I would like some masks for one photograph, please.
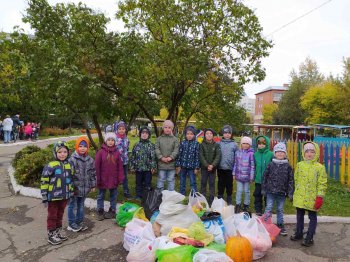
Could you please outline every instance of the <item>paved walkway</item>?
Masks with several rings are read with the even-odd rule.
[[[9,181],[7,170],[11,160],[16,152],[26,145],[15,145],[8,147],[0,147],[0,261],[121,261],[125,261],[127,253],[122,246],[123,232],[111,219],[100,222],[96,220],[93,212],[87,210],[87,223],[90,229],[81,233],[68,233],[70,239],[59,246],[51,246],[47,243],[46,226],[46,212],[39,199],[13,195],[9,189]],[[301,247],[299,242],[291,242],[288,237],[279,237],[278,242],[261,261],[286,261],[350,261],[350,224],[340,223],[325,223],[318,226],[314,246],[310,248]],[[37,141],[36,145],[43,146],[53,141]],[[287,225],[288,233],[292,232],[292,225]]]

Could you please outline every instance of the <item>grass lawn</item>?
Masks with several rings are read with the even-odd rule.
[[[344,186],[332,179],[329,179],[328,184],[328,189],[326,194],[325,199],[324,205],[319,212],[319,215],[340,216],[350,216],[350,189]],[[135,196],[135,175],[132,173],[128,174],[129,184],[129,188],[133,196]],[[295,214],[295,208],[289,200],[286,200],[285,209],[285,214]],[[123,190],[122,186],[119,186],[118,191],[118,202],[125,202],[123,195]],[[253,206],[254,200],[253,196],[254,188],[254,184],[252,184],[250,188],[251,194],[251,210],[253,210]],[[178,175],[176,175],[175,188],[176,191],[179,191],[180,184],[180,180]],[[233,192],[233,203],[235,203],[236,185],[234,181]],[[154,175],[152,179],[152,186],[156,186],[157,177]],[[197,187],[200,191],[200,173],[197,177]],[[189,195],[189,180],[187,178],[186,195]],[[96,198],[97,192],[93,193],[90,193],[89,197]],[[140,205],[140,201],[132,200],[128,202],[135,202]],[[209,189],[207,189],[207,194],[209,194]]]

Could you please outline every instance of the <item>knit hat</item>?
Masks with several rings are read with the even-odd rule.
[[[109,132],[105,134],[104,140],[106,143],[108,139],[114,139],[112,140],[116,141],[116,134],[112,132]]]
[[[67,159],[69,155],[69,148],[67,142],[63,141],[58,141],[54,144],[53,153],[56,160],[57,158],[57,153],[60,149],[65,148],[66,148],[68,153],[67,155]]]
[[[120,122],[116,122],[115,125],[115,131],[117,131],[121,126],[125,126],[124,127],[127,131],[127,126],[125,122],[123,121],[118,121]]]
[[[212,132],[213,136],[216,136],[216,132],[211,128],[208,128],[204,129],[204,138],[205,136],[208,131]]]
[[[224,125],[221,131],[222,134],[227,133],[228,133],[232,134],[233,130],[231,126],[229,125]]]
[[[312,150],[316,152],[316,149],[313,143],[310,142],[303,145],[305,146],[303,148],[305,153],[307,150]]]
[[[250,145],[251,147],[252,145],[252,139],[250,137],[244,136],[246,137],[242,137],[240,143],[241,145],[245,143]]]
[[[273,149],[274,155],[276,155],[276,152],[283,152],[287,155],[286,147],[284,143],[280,142],[276,144]]]
[[[163,128],[166,126],[171,127],[173,129],[174,127],[174,123],[170,120],[165,120],[163,124]]]
[[[79,146],[82,145],[88,148],[88,150],[90,146],[89,141],[86,137],[79,137],[76,141],[75,146],[75,150],[78,151]]]
[[[151,135],[151,131],[147,126],[144,126],[140,127],[139,131],[139,135],[141,138],[141,133],[145,131],[148,133],[149,137],[148,137],[149,139]]]
[[[197,131],[195,127],[191,125],[187,126],[184,130],[184,135],[186,135],[188,131],[192,132],[195,136],[197,132]]]

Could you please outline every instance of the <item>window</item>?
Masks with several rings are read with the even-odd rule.
[[[275,101],[279,102],[281,99],[283,94],[281,93],[274,93],[273,96],[273,101]]]

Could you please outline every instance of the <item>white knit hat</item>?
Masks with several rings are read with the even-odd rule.
[[[280,142],[276,144],[273,149],[274,155],[276,155],[276,152],[283,152],[287,155],[286,147],[284,143]]]
[[[109,132],[105,134],[104,140],[106,143],[108,139],[114,139],[112,140],[116,141],[116,134],[113,132]]]
[[[251,147],[252,145],[252,139],[250,137],[244,136],[246,137],[242,137],[241,140],[240,144],[244,144],[245,143],[250,145]]]
[[[303,147],[304,151],[305,152],[308,150],[312,150],[316,152],[316,149],[313,143],[309,142],[309,143],[304,144],[304,149]]]

